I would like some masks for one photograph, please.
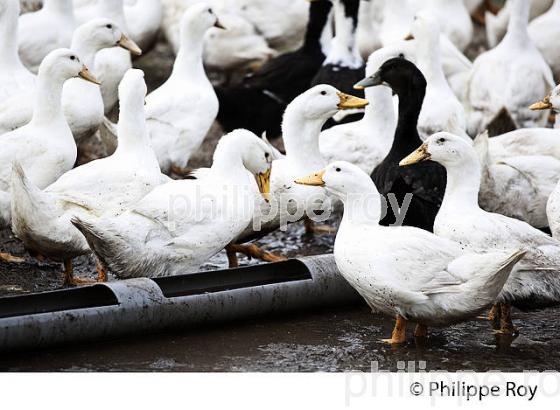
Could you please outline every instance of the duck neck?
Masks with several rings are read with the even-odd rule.
[[[478,196],[480,188],[481,174],[481,166],[474,152],[469,157],[457,165],[446,167],[447,173],[447,184],[441,208],[442,211],[449,210],[460,211],[466,208],[479,208],[478,201]]]
[[[355,34],[357,26],[359,7],[359,0],[346,0],[343,4],[342,0],[333,0],[335,17],[335,36],[332,40],[331,44],[331,48],[324,64],[332,64],[354,69],[361,67],[363,65],[363,61],[360,55],[357,47]]]
[[[226,135],[220,141],[214,153],[212,165],[210,169],[210,172],[221,179],[233,180],[238,179],[237,176],[241,173],[246,174],[246,169],[244,166],[242,157],[243,149],[236,140]]]
[[[51,77],[40,72],[37,77],[35,89],[34,108],[32,120],[33,123],[45,123],[64,118],[61,107],[61,100],[63,85],[66,79],[62,79],[55,76]]]
[[[314,1],[310,3],[309,18],[302,49],[307,52],[314,52],[321,49],[320,39],[327,22],[332,5],[329,1]]]
[[[291,111],[289,106],[286,111],[282,125],[283,140],[285,145],[286,157],[299,163],[312,163],[313,159],[321,158],[319,147],[319,137],[322,127],[327,120],[321,118],[308,120],[304,118],[295,110]]]
[[[56,14],[63,17],[69,21],[74,21],[74,11],[73,4],[72,0],[45,0],[43,8],[47,12]]]
[[[365,123],[368,130],[371,130],[371,137],[377,140],[378,145],[385,146],[390,149],[391,140],[387,139],[387,135],[383,135],[379,130],[380,126],[386,128],[394,129],[395,123],[395,116],[391,89],[387,87],[369,87],[365,89],[365,97],[370,103],[365,109],[365,113],[362,121]]]
[[[202,79],[207,79],[203,64],[203,44],[204,32],[188,32],[186,33],[182,33],[181,44],[173,68],[171,76],[175,76],[188,77],[196,82]]]
[[[19,2],[8,2],[7,6],[0,18],[0,67],[10,67],[22,66],[18,56],[17,41],[18,16],[19,12]]]
[[[403,152],[407,153],[417,148],[421,143],[417,128],[418,120],[422,106],[425,94],[425,84],[424,87],[408,87],[404,90],[399,91],[398,95],[399,99],[398,114],[398,120],[393,143],[390,152],[398,154]]]
[[[531,42],[528,31],[528,25],[530,9],[530,2],[526,0],[508,0],[512,2],[510,10],[510,17],[506,34],[502,43],[509,44],[516,44],[520,46],[523,46]]]
[[[136,153],[147,149],[151,149],[148,136],[144,109],[143,105],[134,104],[127,104],[126,99],[125,101],[119,115],[118,130],[118,144],[115,153],[127,153],[125,154]]]
[[[439,32],[433,31],[428,34],[426,39],[419,39],[415,44],[417,51],[417,62],[428,83],[442,83],[446,81],[442,66],[441,52],[439,36]]]
[[[361,226],[366,225],[378,225],[381,218],[381,198],[373,182],[369,178],[369,183],[365,184],[360,192],[348,193],[343,195],[334,193],[342,200],[344,206],[344,210],[340,228],[344,230],[344,226],[353,225]]]

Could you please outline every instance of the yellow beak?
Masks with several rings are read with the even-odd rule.
[[[325,174],[325,170],[321,170],[321,171],[315,173],[301,178],[296,179],[294,182],[298,184],[304,185],[315,186],[322,186],[326,185],[323,179],[323,175]]]
[[[271,168],[269,168],[266,172],[257,174],[256,177],[257,184],[260,192],[267,201],[269,199],[270,187],[270,182]]]
[[[79,77],[80,77],[85,80],[91,82],[95,84],[100,85],[100,83],[91,73],[88,68],[84,65],[83,64],[81,71],[78,73]]]
[[[339,105],[338,103],[338,108],[342,110],[349,109],[358,108],[362,108],[368,105],[369,103],[367,100],[340,92],[337,93],[340,100]]]
[[[552,105],[550,101],[550,95],[548,95],[544,97],[542,101],[539,101],[529,106],[529,109],[534,110],[544,110],[552,108]]]
[[[130,51],[133,54],[138,56],[142,55],[142,51],[138,45],[132,40],[123,34],[122,33],[121,37],[117,43],[117,45],[118,45],[123,48]]]
[[[431,156],[428,151],[428,147],[426,144],[422,144],[419,148],[410,154],[399,162],[399,166],[405,166],[414,164],[423,161],[430,159]]]

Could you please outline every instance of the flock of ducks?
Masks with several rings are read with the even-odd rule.
[[[560,109],[560,88],[553,85],[560,72],[560,55],[554,42],[560,26],[560,0],[509,0],[499,12],[489,1],[283,0],[43,0],[40,10],[21,13],[19,0],[2,0],[0,10],[0,228],[10,228],[34,257],[62,261],[65,285],[93,282],[73,275],[72,259],[93,252],[97,260],[98,280],[107,280],[108,271],[120,278],[167,276],[192,272],[225,248],[231,268],[238,265],[237,253],[273,262],[285,258],[259,249],[252,241],[289,223],[304,221],[308,233],[332,232],[332,228],[317,223],[319,215],[344,208],[333,251],[338,270],[374,310],[398,318],[389,344],[405,343],[407,320],[417,323],[415,337],[426,337],[428,326],[445,326],[472,318],[488,308],[497,333],[516,334],[510,306],[531,310],[560,303],[560,120],[548,129],[550,113]],[[161,31],[177,54],[171,74],[161,86],[148,93],[143,71],[132,68],[133,59],[154,47]],[[209,168],[190,170],[189,163],[216,120],[224,130]],[[474,40],[472,17],[485,23],[489,49],[472,61],[463,54]],[[83,142],[100,137],[108,155],[75,167]],[[1,263],[22,263],[22,257],[0,252]],[[208,71],[220,71],[223,75],[210,81]],[[509,133],[492,132],[506,123]],[[284,152],[277,149],[280,136]]]

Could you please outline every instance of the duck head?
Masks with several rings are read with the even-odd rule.
[[[95,84],[100,84],[98,80],[91,74],[87,66],[83,64],[78,56],[74,51],[67,49],[56,49],[48,54],[43,60],[39,68],[38,77],[45,77],[56,80],[64,81],[71,78],[78,77]]]
[[[270,191],[270,183],[271,167],[274,156],[272,147],[253,133],[244,129],[237,129],[224,136],[220,141],[214,155],[214,163],[223,160],[229,162],[239,155],[243,166],[255,177],[258,188],[265,199],[268,199],[268,195]]]
[[[398,95],[413,95],[419,92],[425,92],[426,84],[425,78],[421,72],[412,62],[400,57],[396,57],[385,61],[377,71],[372,75],[365,78],[354,85],[354,88],[360,90],[369,87],[384,85],[389,87]]]
[[[194,33],[202,35],[209,29],[213,27],[221,29],[226,29],[219,20],[213,9],[208,4],[201,2],[193,5],[186,10],[181,20],[181,37],[184,38],[187,33]]]
[[[321,84],[315,86],[298,96],[291,102],[286,110],[287,116],[292,112],[296,111],[306,120],[320,120],[324,122],[341,110],[357,108],[362,108],[368,105],[368,101],[364,99],[343,93],[338,90],[334,87],[325,84]]]
[[[78,42],[86,43],[96,50],[117,46],[125,49],[138,56],[142,54],[142,51],[136,43],[126,36],[121,28],[112,20],[104,18],[99,18],[90,21],[82,25],[75,30],[73,37],[73,43]]]
[[[459,165],[471,160],[476,159],[476,153],[472,145],[465,139],[447,132],[438,132],[429,137],[419,148],[400,161],[399,166],[406,166],[427,160],[431,160],[439,163],[447,168]]]
[[[145,113],[144,111],[145,99],[147,92],[147,88],[144,77],[144,72],[139,69],[129,69],[125,74],[118,87],[118,92],[121,109],[120,108],[119,127],[123,121],[123,119],[127,120],[132,125],[143,125],[145,122]]]
[[[368,175],[358,167],[346,161],[335,161],[328,165],[323,169],[307,176],[296,179],[294,182],[302,185],[322,187],[330,193],[340,199],[344,201],[348,199],[350,195],[367,195],[373,193],[378,193],[369,175]]]
[[[560,85],[558,85],[547,95],[540,101],[533,104],[529,107],[532,110],[542,110],[551,109],[557,112],[560,108]]]

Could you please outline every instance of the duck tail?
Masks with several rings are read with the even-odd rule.
[[[91,249],[95,254],[103,268],[111,271],[116,274],[119,270],[119,266],[118,262],[121,255],[126,254],[130,252],[130,247],[124,238],[115,233],[110,229],[106,227],[102,228],[92,222],[76,216],[71,218],[71,223],[82,233]]]
[[[52,211],[55,205],[48,194],[45,193],[31,182],[26,176],[23,168],[19,162],[15,161],[12,166],[11,187],[11,203],[12,229],[17,237],[21,238],[25,231],[30,230],[43,230],[45,221],[52,220],[56,216]]]
[[[466,254],[454,261],[453,271],[459,276],[472,275],[468,280],[459,285],[450,288],[444,288],[442,292],[447,292],[447,298],[443,302],[448,312],[457,312],[457,317],[474,315],[496,302],[514,267],[523,257],[526,253],[523,249],[513,251],[498,251],[482,254],[478,253]],[[477,273],[472,276],[473,271]]]
[[[139,246],[136,239],[117,231],[112,225],[110,221],[98,219],[95,222],[86,220],[82,217],[75,216],[71,219],[71,223],[83,234],[89,246],[96,256],[102,267],[122,279],[135,277],[146,276],[146,272],[151,272],[157,270],[157,266],[153,265],[157,257],[148,245]]]
[[[484,285],[486,289],[496,289],[500,292],[506,283],[509,278],[512,271],[517,263],[525,256],[526,252],[525,250],[515,250],[506,257],[505,259],[500,261],[498,265],[494,274],[489,276],[485,278],[485,285]],[[497,259],[495,260],[500,260],[496,258],[497,254],[492,256]],[[495,296],[491,298],[495,300]]]

